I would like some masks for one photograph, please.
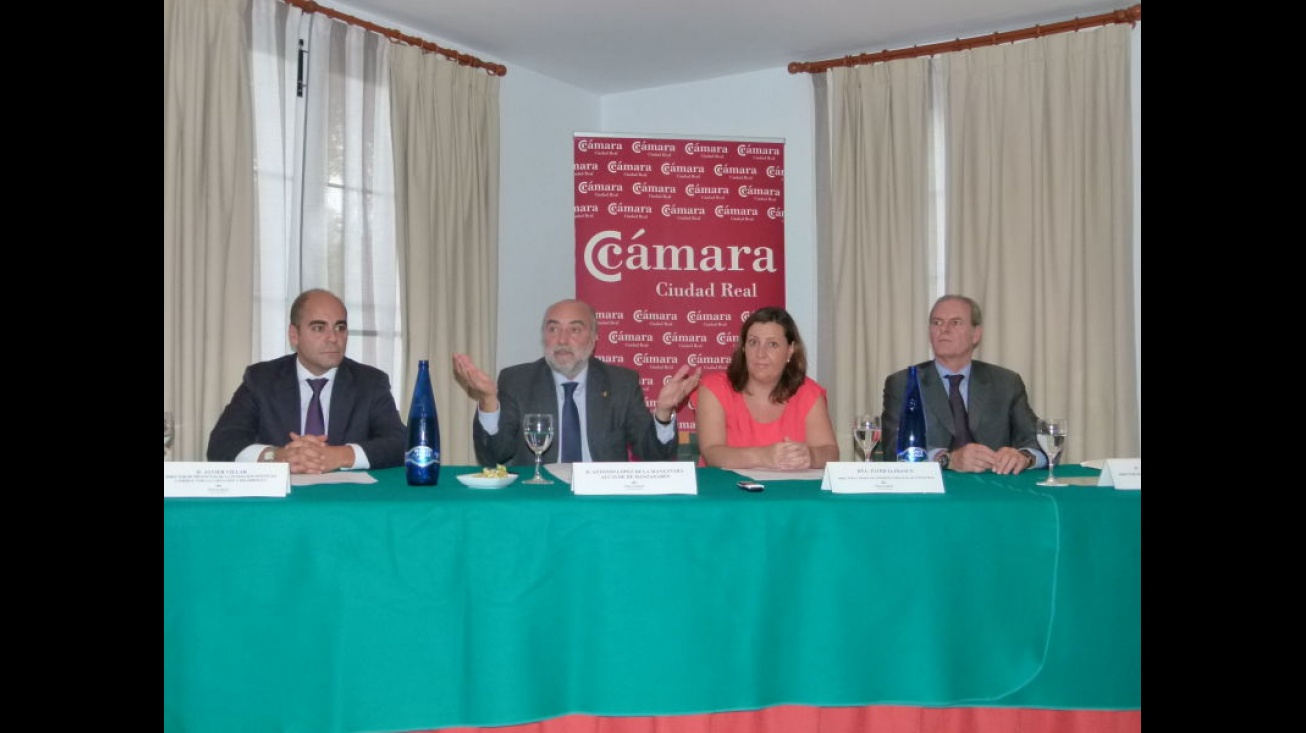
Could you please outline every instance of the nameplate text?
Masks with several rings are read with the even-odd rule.
[[[188,462],[164,462],[164,497],[200,497],[215,498],[238,497],[285,497],[289,491],[289,463]]]
[[[945,493],[939,463],[932,461],[918,462],[828,462],[823,475],[821,488],[836,493]]]
[[[670,462],[651,461],[647,462],[589,462],[573,463],[571,488],[574,495],[626,495],[697,494],[696,465],[692,461]]]

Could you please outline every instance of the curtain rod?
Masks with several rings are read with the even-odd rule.
[[[1113,11],[1097,15],[1012,31],[998,32],[988,35],[893,50],[888,50],[814,62],[791,62],[788,66],[789,73],[822,73],[834,67],[849,67],[907,58],[912,58],[1018,41],[1049,35],[1105,25],[1127,23],[1132,25],[1141,20],[1141,3],[1125,9]]]
[[[417,47],[429,52],[437,53],[453,60],[464,66],[470,66],[483,69],[489,74],[502,77],[507,74],[507,66],[483,61],[473,56],[442,47],[420,38],[406,35],[397,30],[386,28],[321,5],[313,0],[280,0],[285,3],[300,8],[308,13],[318,13],[368,30],[405,44]]]

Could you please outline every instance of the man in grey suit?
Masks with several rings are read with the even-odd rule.
[[[564,383],[572,383],[581,427],[580,461],[628,461],[632,453],[637,460],[674,460],[677,451],[675,411],[697,386],[702,369],[691,372],[684,364],[660,391],[653,412],[649,412],[636,370],[608,364],[592,355],[598,338],[597,316],[590,305],[580,300],[563,300],[548,307],[541,327],[543,358],[503,369],[495,382],[464,354],[454,354],[453,365],[456,380],[479,405],[472,424],[474,449],[479,462],[486,467],[501,464],[534,464],[535,458],[522,437],[522,417],[529,413],[547,413],[555,416],[555,439],[543,455],[543,463],[559,462],[569,447],[563,434]]]
[[[1017,474],[1029,468],[1046,466],[1047,458],[1038,447],[1036,435],[1037,417],[1030,406],[1022,378],[1015,371],[971,358],[983,335],[981,306],[973,299],[960,295],[944,295],[936,301],[930,312],[929,331],[934,360],[917,365],[926,418],[926,440],[929,457],[948,469],[974,473],[989,471],[999,474]],[[889,376],[883,388],[882,442],[886,456],[894,455],[908,371],[904,369]],[[960,430],[949,401],[949,376],[961,375],[957,383],[963,400],[967,431]]]
[[[299,295],[291,306],[288,338],[296,353],[249,366],[231,399],[210,434],[207,455],[209,461],[288,462],[292,473],[323,473],[338,469],[386,468],[403,465],[407,435],[385,372],[345,357],[348,334],[346,306],[331,292],[314,288]],[[309,413],[315,391],[309,380],[327,379],[316,388],[324,422],[320,434],[310,434]]]

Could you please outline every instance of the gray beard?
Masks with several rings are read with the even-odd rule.
[[[577,353],[577,358],[573,365],[569,368],[564,368],[554,361],[552,354],[545,354],[546,363],[555,371],[565,376],[568,380],[572,380],[582,372],[587,365],[588,359],[588,355],[581,356]]]

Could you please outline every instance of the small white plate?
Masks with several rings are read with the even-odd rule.
[[[459,481],[470,488],[485,489],[497,489],[505,487],[514,482],[518,477],[515,473],[502,478],[489,478],[473,474],[456,475],[456,477]]]
[[[1105,465],[1105,459],[1096,459],[1092,460],[1087,460],[1080,463],[1081,467],[1099,470],[1103,470]]]

